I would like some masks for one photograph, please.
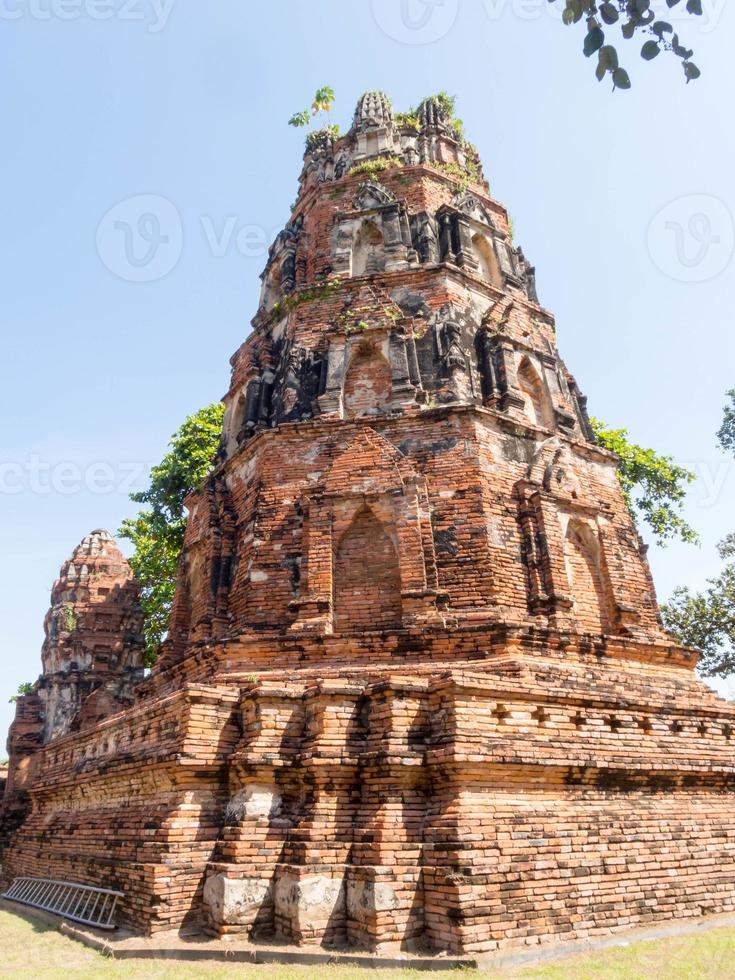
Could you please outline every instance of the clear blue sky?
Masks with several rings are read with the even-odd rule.
[[[581,32],[563,27],[546,0],[447,0],[428,11],[416,0],[408,4],[409,28],[400,18],[400,0],[270,0],[265,5],[233,0],[0,0],[3,194],[0,497],[2,667],[0,679],[0,732],[12,717],[6,701],[20,682],[36,678],[49,590],[61,564],[85,533],[99,525],[114,531],[133,508],[126,495],[187,414],[222,396],[228,385],[228,358],[246,336],[257,302],[264,236],[270,239],[287,218],[296,190],[303,136],[285,123],[321,83],[336,89],[335,118],[346,128],[360,92],[381,87],[403,108],[442,88],[454,93],[469,136],[480,148],[492,189],[513,215],[516,237],[537,267],[540,297],[557,316],[560,349],[599,417],[698,469],[686,516],[702,533],[702,546],[650,550],[660,597],[679,583],[699,586],[718,569],[715,542],[735,526],[735,464],[715,449],[725,390],[735,385],[735,335],[732,328],[732,217],[735,212],[732,50],[735,16],[732,4],[709,0],[704,20],[680,25],[704,73],[700,82],[685,87],[679,62],[666,56],[646,66],[632,44],[619,44],[635,84],[631,92],[612,94],[581,54]],[[172,203],[158,228],[142,225],[143,237],[168,236],[162,256],[181,254],[167,275],[145,283],[145,241],[122,279],[115,242],[134,218],[136,202],[108,214],[120,202],[139,195],[160,195]]]

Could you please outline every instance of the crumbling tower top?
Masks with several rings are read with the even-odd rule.
[[[134,583],[131,568],[112,535],[104,529],[96,529],[85,536],[62,566],[60,573],[52,588],[51,605],[45,619],[46,638],[42,650],[43,671],[47,673],[92,665],[92,650],[86,648],[85,633],[95,624],[112,625],[112,620],[125,620],[126,625],[140,627],[139,619],[135,613],[138,590]],[[99,646],[99,636],[95,636],[95,642]]]
[[[142,621],[138,589],[129,565],[113,537],[106,530],[97,529],[85,536],[62,567],[51,593],[51,604],[44,621],[45,638],[42,650],[42,674],[39,680],[39,695],[44,703],[44,742],[65,733],[74,724],[85,698],[101,685],[112,683],[118,697],[117,685],[123,680],[125,687],[141,677],[143,658]]]

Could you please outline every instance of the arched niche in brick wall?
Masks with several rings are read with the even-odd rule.
[[[223,430],[226,435],[226,449],[231,452],[245,439],[247,422],[247,398],[246,391],[242,390],[235,394],[227,408],[223,424]]]
[[[517,376],[519,389],[524,399],[525,405],[525,415],[531,423],[543,428],[554,428],[554,413],[550,398],[544,382],[532,364],[528,357],[523,357],[519,366]]]
[[[392,369],[383,355],[374,345],[366,343],[357,348],[351,357],[345,378],[343,392],[344,413],[348,416],[368,414],[377,414],[390,408],[392,388]]]
[[[610,632],[612,624],[610,587],[605,567],[600,539],[595,529],[586,521],[574,517],[569,519],[564,538],[564,558],[570,597],[572,601],[571,613],[581,631],[599,634]]]
[[[336,458],[321,484],[303,500],[304,526],[300,595],[290,606],[295,614],[292,630],[330,633],[344,629],[379,629],[389,625],[411,625],[432,622],[437,616],[438,587],[436,561],[425,481],[394,446],[372,428],[362,429]],[[358,600],[361,593],[366,601],[363,608]]]
[[[361,276],[381,271],[385,264],[383,232],[378,223],[379,219],[366,219],[360,226],[355,236],[352,252],[351,270],[352,276]]]
[[[479,271],[482,278],[493,285],[500,287],[502,286],[502,276],[498,260],[491,242],[486,235],[478,232],[472,238],[473,249],[479,265]]]
[[[259,307],[265,312],[270,311],[279,299],[282,293],[281,282],[281,264],[279,260],[274,260],[268,267],[263,274]]]
[[[615,634],[636,628],[639,618],[630,611],[626,600],[631,588],[626,572],[625,551],[621,552],[621,539],[611,532],[607,515],[586,490],[582,467],[585,463],[556,435],[540,444],[523,480],[516,485],[515,493],[519,503],[519,520],[530,611],[552,617],[556,625],[593,634]]]
[[[397,551],[388,528],[381,522],[371,506],[360,505],[347,528],[336,543],[333,561],[334,570],[333,601],[334,628],[337,632],[395,627],[400,625],[402,620],[401,597],[401,579]]]
[[[395,329],[392,319],[386,318],[362,323],[357,317],[349,329],[332,335],[323,356],[325,361],[324,388],[317,401],[321,415],[333,414],[343,418],[364,415],[376,415],[415,402],[417,389],[412,380],[409,362],[409,346],[405,334]],[[359,298],[355,305],[359,309]]]

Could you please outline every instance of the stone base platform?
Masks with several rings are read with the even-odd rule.
[[[190,684],[140,703],[89,730],[56,740],[39,752],[32,810],[4,856],[4,878],[42,875],[123,891],[117,922],[154,937],[201,923],[217,936],[246,944],[288,940],[296,948],[368,950],[378,956],[431,949],[454,957],[511,954],[549,943],[607,937],[614,931],[735,912],[735,827],[733,820],[735,710],[677,665],[628,663],[604,653],[541,658],[522,636],[514,647],[477,666],[468,662],[436,673],[348,672],[348,676],[234,679],[215,674],[216,684]]]
[[[57,928],[64,935],[113,959],[168,959],[186,962],[200,961],[261,964],[274,963],[301,965],[339,964],[371,969],[407,969],[432,971],[462,968],[489,971],[581,955],[634,943],[691,935],[716,929],[735,928],[735,914],[678,919],[652,927],[631,929],[575,941],[552,941],[509,952],[498,952],[477,957],[410,953],[362,953],[351,950],[326,950],[314,945],[297,948],[276,943],[250,943],[239,938],[212,938],[196,931],[160,933],[152,937],[145,937],[121,928],[111,935],[77,925],[37,909],[27,908],[0,898],[0,910]]]
[[[76,924],[40,910],[0,899],[0,910],[57,928],[64,935],[113,959],[171,959],[183,961],[205,961],[230,963],[316,965],[338,964],[373,969],[439,970],[478,967],[478,959],[467,956],[394,952],[357,952],[353,950],[325,949],[315,944],[300,947],[274,942],[251,943],[239,937],[215,938],[194,929],[159,933],[152,937],[146,937],[122,928],[110,934]]]

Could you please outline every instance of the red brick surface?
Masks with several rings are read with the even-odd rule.
[[[530,268],[510,242],[507,216],[479,177],[463,188],[440,165],[465,159],[450,129],[424,107],[420,134],[394,125],[384,96],[364,98],[352,131],[339,142],[308,153],[292,221],[271,252],[253,333],[234,357],[221,455],[211,479],[187,501],[190,513],[168,641],[152,676],[136,687],[136,705],[36,747],[29,791],[33,808],[6,851],[5,875],[41,874],[121,888],[123,920],[149,932],[197,919],[210,931],[284,935],[293,941],[480,951],[594,935],[658,920],[732,910],[735,891],[732,743],[735,709],[695,679],[696,656],[663,633],[645,551],[624,504],[612,456],[593,443],[578,388],[558,356],[553,319],[536,301]],[[373,177],[348,173],[370,146],[387,146],[396,164]],[[16,731],[33,730],[34,701],[21,705]],[[366,220],[383,229],[384,243],[363,229]]]

